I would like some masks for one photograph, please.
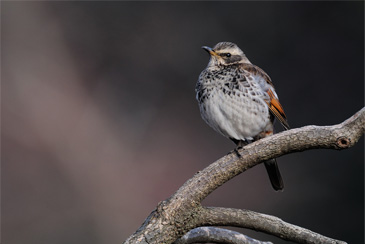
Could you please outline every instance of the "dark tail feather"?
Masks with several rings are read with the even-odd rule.
[[[271,183],[273,187],[276,191],[281,190],[283,190],[284,186],[284,184],[277,164],[276,159],[271,159],[269,160],[264,162],[264,164],[268,173]]]

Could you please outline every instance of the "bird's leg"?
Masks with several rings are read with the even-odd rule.
[[[239,148],[237,147],[232,151],[237,154],[235,155],[239,158],[241,158],[242,157],[240,153],[238,151]]]
[[[237,147],[233,150],[236,154],[238,158],[241,158],[242,157],[238,150],[242,149],[242,148],[250,143],[248,140],[236,140],[231,138],[231,140],[235,142],[236,146]]]

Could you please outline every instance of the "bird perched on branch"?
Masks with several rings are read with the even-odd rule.
[[[279,120],[285,129],[289,129],[285,113],[279,101],[272,82],[269,76],[260,68],[251,63],[240,48],[236,44],[229,42],[220,42],[212,48],[204,46],[202,48],[206,50],[210,55],[210,60],[206,69],[201,72],[196,87],[196,98],[199,104],[201,115],[205,122],[212,127],[215,131],[232,140],[238,147],[242,147],[247,144],[273,134],[273,124],[275,117]],[[282,178],[275,158],[264,162],[267,171],[272,185],[275,190],[282,190],[284,186]]]

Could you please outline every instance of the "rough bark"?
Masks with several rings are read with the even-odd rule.
[[[156,209],[147,218],[141,227],[131,236],[123,243],[172,243],[190,230],[205,224],[203,220],[207,210],[201,206],[201,201],[213,191],[223,184],[237,175],[258,164],[266,160],[295,152],[318,148],[322,148],[335,149],[339,150],[351,147],[356,144],[360,137],[364,134],[365,128],[365,107],[343,123],[337,125],[329,126],[307,126],[282,132],[255,142],[246,146],[239,150],[240,158],[234,151],[228,154],[197,173],[190,179],[174,194],[169,198],[159,203]],[[271,228],[268,232],[287,240],[294,241],[300,243],[336,243],[336,241],[329,238],[323,242],[321,235],[315,233],[311,236],[305,235],[297,235],[295,230],[288,232],[278,226],[282,225],[282,221],[277,218],[273,220]],[[224,224],[223,223],[210,223],[210,225]],[[226,225],[231,225],[229,218]],[[241,226],[247,228],[249,226]]]

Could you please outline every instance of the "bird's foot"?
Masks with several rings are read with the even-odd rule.
[[[241,158],[242,156],[239,152],[239,150],[243,148],[242,146],[238,146],[233,150],[233,154],[234,152],[238,158]]]

